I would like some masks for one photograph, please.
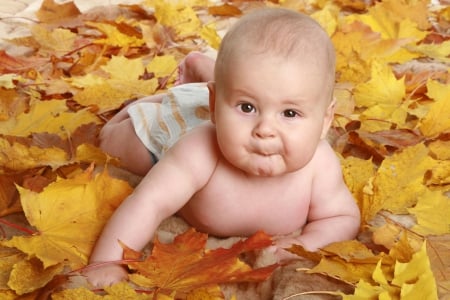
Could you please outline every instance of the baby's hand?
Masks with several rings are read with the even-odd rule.
[[[302,258],[284,249],[288,249],[290,248],[295,244],[299,245],[300,243],[297,239],[290,237],[279,237],[274,240],[275,243],[273,247],[273,251],[279,263],[282,263],[294,260],[298,260]]]
[[[97,266],[93,265],[89,266],[83,273],[87,278],[88,282],[94,286],[100,288],[105,286],[109,286],[113,284],[128,279],[128,274],[124,267],[120,265],[114,264],[106,264]]]

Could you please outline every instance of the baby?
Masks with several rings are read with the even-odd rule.
[[[258,10],[242,17],[226,34],[219,50],[214,71],[214,81],[207,84],[185,84],[175,87],[166,95],[157,95],[139,102],[122,111],[104,127],[102,134],[102,148],[121,158],[126,167],[137,173],[146,174],[135,190],[114,213],[101,234],[90,258],[90,263],[121,260],[123,251],[118,240],[135,249],[142,249],[152,238],[159,224],[170,215],[177,214],[198,230],[217,236],[248,236],[259,230],[278,237],[275,245],[281,248],[299,244],[312,251],[331,243],[354,238],[361,224],[359,211],[351,194],[343,182],[339,160],[325,139],[333,118],[334,108],[333,92],[335,65],[334,49],[328,36],[317,23],[307,16],[285,9],[272,8]],[[127,272],[119,265],[106,264],[87,271],[88,281],[97,286],[108,285],[126,278]],[[301,234],[294,238],[286,237],[291,233],[301,229]],[[185,73],[190,71],[186,65]]]

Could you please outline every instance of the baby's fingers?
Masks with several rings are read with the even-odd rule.
[[[108,265],[104,266],[94,267],[93,268],[82,273],[87,277],[88,282],[95,287],[100,288],[107,286],[109,286],[124,280],[128,279],[128,274],[124,268],[118,265]]]

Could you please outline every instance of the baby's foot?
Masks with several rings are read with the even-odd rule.
[[[207,82],[213,80],[214,68],[215,61],[211,58],[199,52],[191,52],[181,61],[178,67],[178,77],[176,81],[175,80],[175,85],[178,85],[186,83],[201,82]]]

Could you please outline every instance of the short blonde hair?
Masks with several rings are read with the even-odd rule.
[[[219,90],[222,76],[233,71],[232,67],[230,63],[233,57],[257,54],[271,54],[283,57],[287,59],[307,58],[321,67],[324,71],[324,88],[326,87],[331,94],[330,98],[331,100],[335,77],[335,54],[333,45],[328,35],[317,22],[308,16],[291,10],[279,8],[265,8],[258,9],[244,16],[235,23],[224,37],[218,52],[215,68],[215,81]]]

